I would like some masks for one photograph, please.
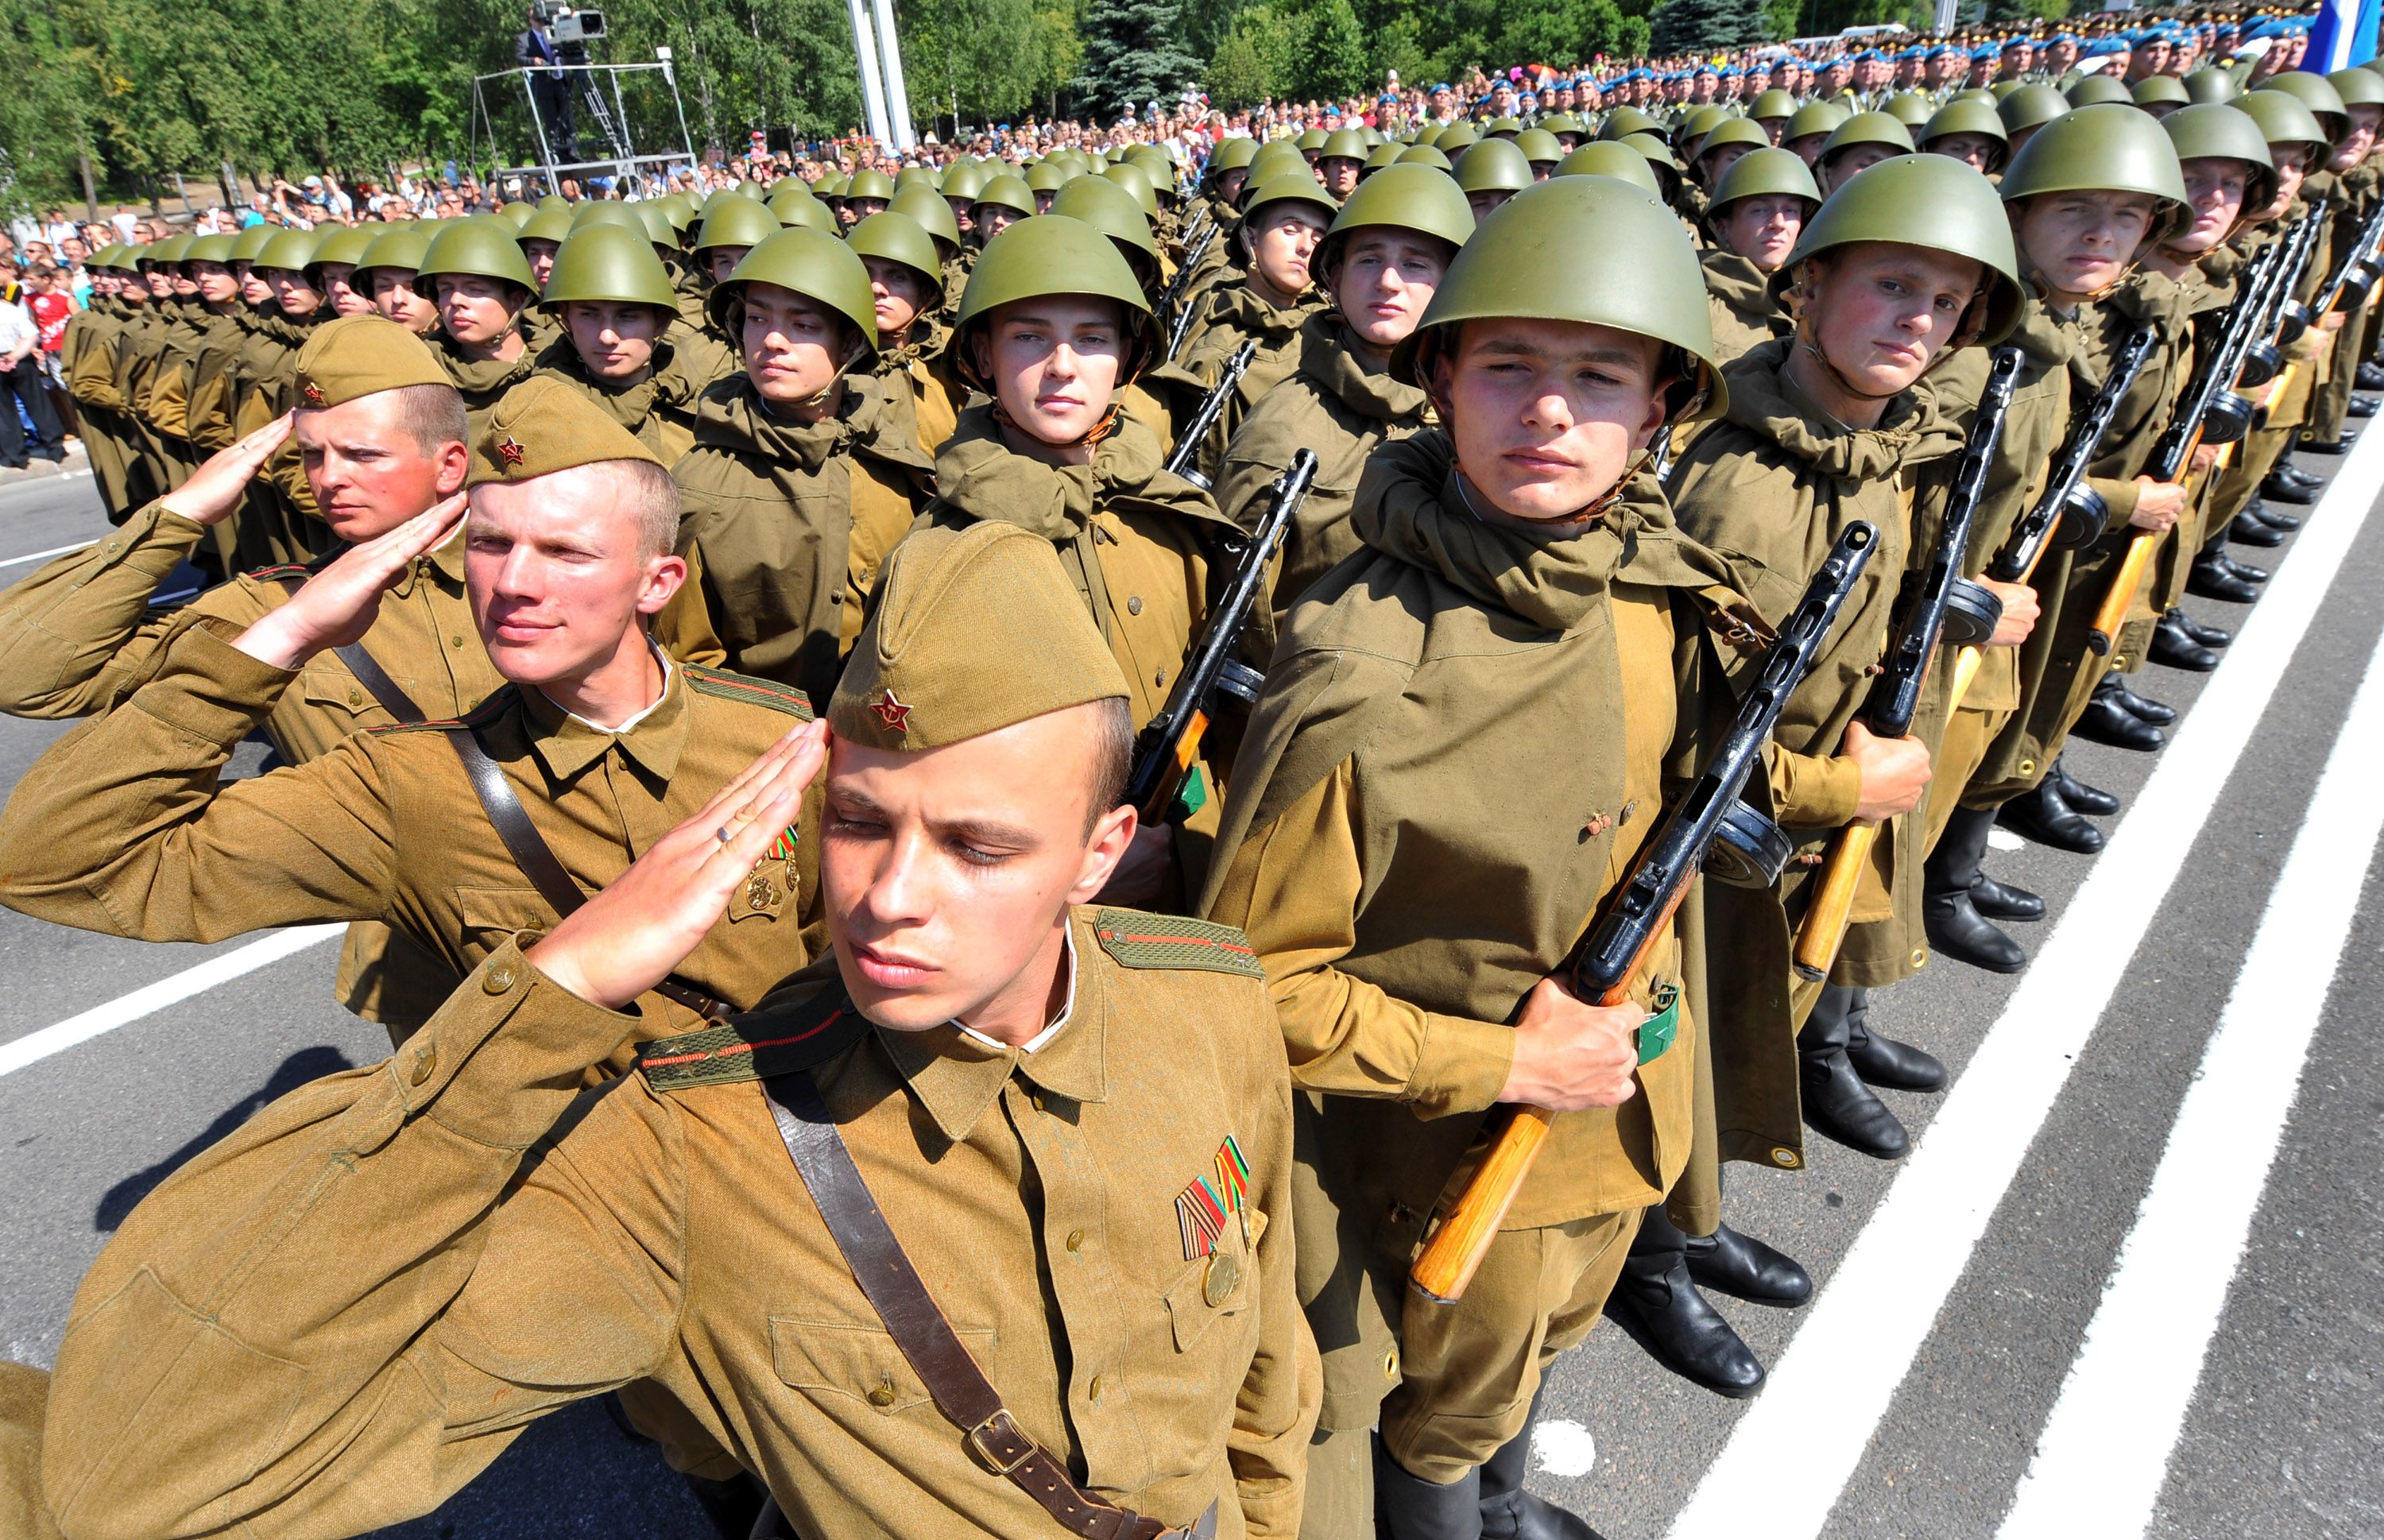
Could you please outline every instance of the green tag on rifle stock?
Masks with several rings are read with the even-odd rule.
[[[1662,1056],[1673,1045],[1679,1023],[1680,989],[1676,984],[1665,984],[1658,987],[1654,1003],[1657,1009],[1638,1028],[1638,1063],[1645,1065]]]

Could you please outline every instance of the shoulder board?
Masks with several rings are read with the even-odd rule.
[[[478,706],[458,717],[429,719],[414,723],[392,723],[366,727],[363,730],[371,736],[383,737],[416,732],[447,731],[461,727],[478,727],[489,724],[503,714],[517,699],[513,686],[507,685],[493,693]]]
[[[263,582],[304,581],[327,565],[333,557],[327,556],[313,562],[277,565],[253,570],[243,575],[251,579]]]
[[[702,693],[767,707],[808,722],[813,718],[813,707],[800,689],[728,671],[688,664],[680,664],[690,688]]]
[[[867,1031],[869,1024],[838,987],[829,986],[798,1003],[777,1008],[767,1007],[699,1031],[640,1045],[636,1065],[651,1088],[665,1094],[702,1086],[756,1080],[811,1069],[845,1049]]]
[[[1264,978],[1264,971],[1245,934],[1239,928],[1178,916],[1152,914],[1131,910],[1104,908],[1095,913],[1095,933],[1101,946],[1120,966],[1136,970],[1183,969],[1228,973],[1252,978]]]

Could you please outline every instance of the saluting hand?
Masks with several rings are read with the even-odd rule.
[[[1538,1106],[1558,1112],[1619,1106],[1634,1093],[1638,1053],[1635,1032],[1647,1016],[1644,1007],[1629,1002],[1605,1008],[1584,1001],[1551,976],[1534,986],[1517,1022],[1513,1061],[1498,1099],[1504,1102]]]
[[[363,640],[377,617],[380,599],[417,558],[442,544],[459,528],[466,514],[466,494],[460,491],[389,531],[354,547],[308,579],[289,601],[252,626],[234,643],[241,651],[274,667],[294,669],[319,652]]]
[[[703,941],[755,864],[799,813],[805,791],[826,763],[829,735],[824,719],[790,730],[698,812],[655,843],[621,875],[524,954],[550,979],[592,1004],[618,1010],[664,980]]]
[[[163,499],[166,509],[205,528],[219,523],[240,505],[251,483],[267,461],[291,437],[294,415],[287,412],[210,456],[185,483]]]

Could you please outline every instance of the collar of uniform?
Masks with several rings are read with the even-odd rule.
[[[1073,983],[1073,1008],[1064,1029],[1034,1053],[995,1044],[949,1024],[917,1032],[878,1031],[893,1065],[947,1137],[956,1143],[966,1138],[1014,1073],[1039,1088],[1076,1102],[1099,1102],[1106,1098],[1106,1049],[1107,979],[1096,959],[1106,957],[1086,938],[1071,934],[1077,969]],[[1071,926],[1088,923],[1080,910]]]
[[[666,781],[674,775],[689,730],[687,691],[681,669],[669,668],[661,699],[624,732],[608,732],[565,711],[533,687],[519,691],[528,723],[530,746],[551,776],[560,781],[570,781],[616,742],[629,758],[659,780]]]
[[[453,591],[461,592],[464,586],[465,535],[460,526],[455,534],[424,556],[410,564],[390,591],[401,600],[411,596],[417,577],[427,565],[447,581],[445,585]]]

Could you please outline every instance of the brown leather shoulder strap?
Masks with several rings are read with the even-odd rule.
[[[1074,1480],[1062,1460],[1020,1427],[930,1296],[872,1196],[811,1075],[802,1072],[764,1081],[764,1095],[793,1164],[863,1291],[941,1413],[964,1432],[969,1449],[988,1471],[1014,1482],[1072,1532],[1089,1540],[1153,1540],[1213,1534],[1214,1504],[1192,1530],[1173,1529],[1086,1492]]]
[[[514,862],[560,917],[567,917],[586,901],[586,897],[534,826],[518,795],[468,724],[461,724],[444,730],[487,816]],[[728,1012],[728,1004],[675,977],[656,985],[653,991],[707,1019],[720,1019]]]
[[[336,648],[334,652],[379,703],[401,724],[416,724],[427,720],[426,715],[410,697],[380,666],[359,641]]]

